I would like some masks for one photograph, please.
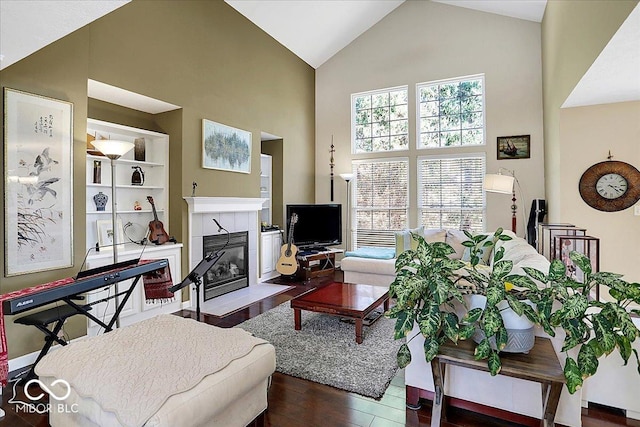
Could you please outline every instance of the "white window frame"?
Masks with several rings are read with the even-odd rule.
[[[352,170],[354,177],[352,188],[351,200],[350,225],[352,246],[356,249],[358,227],[357,226],[357,213],[358,209],[357,202],[357,165],[361,164],[370,163],[402,162],[406,163],[407,171],[407,182],[406,207],[387,208],[385,209],[392,210],[404,209],[406,218],[405,225],[400,229],[408,228],[409,224],[410,204],[411,187],[410,162],[409,157],[387,157],[385,158],[373,158],[354,160],[352,162]],[[395,245],[395,230],[384,230],[394,234],[387,238],[388,242],[382,245],[391,247]],[[361,208],[361,210],[383,210],[379,208]]]
[[[416,142],[415,147],[419,150],[434,150],[456,148],[486,146],[486,86],[484,73],[472,75],[461,77],[424,82],[416,84],[415,92],[416,100],[416,111],[415,115],[416,119]],[[459,82],[480,79],[482,82],[482,122],[483,137],[482,143],[478,144],[470,144],[451,146],[440,146],[436,147],[422,146],[421,143],[422,138],[421,137],[420,96],[420,89],[426,86],[440,85]]]
[[[410,146],[409,117],[409,88],[407,84],[399,86],[355,93],[351,95],[351,154],[360,154],[365,155],[365,154],[388,153],[408,151]],[[358,152],[356,149],[356,129],[357,125],[356,120],[356,107],[355,102],[356,98],[366,95],[370,96],[397,91],[405,90],[407,94],[407,132],[406,136],[407,140],[407,144],[406,148],[377,151],[362,151]]]
[[[418,156],[416,166],[417,170],[416,187],[418,222],[418,226],[422,225],[422,211],[426,208],[421,197],[422,170],[420,165],[423,160],[454,159],[473,158],[483,158],[483,169],[481,175],[483,178],[486,173],[486,152],[474,152],[468,153],[452,152],[451,154],[427,155]],[[486,231],[486,215],[487,211],[486,198],[486,192],[482,188],[482,226],[480,231]]]

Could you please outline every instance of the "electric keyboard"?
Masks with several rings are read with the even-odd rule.
[[[81,272],[74,278],[62,279],[68,283],[2,301],[5,315],[13,315],[54,302],[72,299],[84,293],[130,279],[135,278],[147,273],[163,268],[168,265],[168,261],[164,259],[145,262],[135,259],[92,269]]]

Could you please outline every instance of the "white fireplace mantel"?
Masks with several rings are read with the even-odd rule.
[[[259,211],[263,208],[263,203],[269,199],[261,198],[251,198],[229,197],[184,197],[184,199],[188,205],[189,214],[200,213],[223,212],[244,212]]]
[[[266,199],[260,198],[220,197],[183,197],[188,206],[188,262],[190,271],[204,258],[203,247],[203,239],[205,235],[213,235],[221,232],[216,223],[211,220],[216,219],[225,225],[225,230],[230,233],[248,231],[248,262],[249,272],[248,276],[249,286],[257,285],[259,274],[259,228],[258,224],[259,214]],[[190,297],[191,305],[194,306],[196,296],[192,287]],[[204,291],[200,296],[202,304],[204,297]]]

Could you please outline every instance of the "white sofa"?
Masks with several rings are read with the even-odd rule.
[[[449,366],[447,372],[445,390],[446,395],[469,402],[509,412],[540,419],[542,415],[542,395],[540,385],[536,383],[498,375],[494,377],[487,373],[454,366]],[[405,370],[405,383],[407,387],[407,403],[411,405],[416,404],[419,397],[431,397],[434,389],[431,368],[425,360],[423,346],[424,340],[415,327],[412,335],[408,337],[412,360]],[[395,278],[395,259],[372,259],[347,256],[342,260],[341,268],[344,272],[344,282],[364,283],[388,287]],[[544,272],[548,271],[549,261],[541,255],[523,239],[516,236],[509,231],[504,231],[513,238],[507,242],[499,241],[496,246],[505,248],[504,258],[513,261],[514,266],[512,272],[524,274],[523,267],[532,267]],[[556,422],[568,426],[581,426],[581,390],[571,396],[564,387],[556,415]],[[467,239],[463,232],[456,230],[422,230],[427,241],[443,241],[449,243],[456,251],[455,257],[462,258],[465,248],[461,243]],[[566,355],[560,351],[565,336],[561,331],[551,341],[563,366]],[[536,329],[536,335],[547,336],[542,329]]]

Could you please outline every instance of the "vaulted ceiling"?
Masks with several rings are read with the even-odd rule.
[[[317,68],[400,5],[406,0],[302,0],[292,1],[270,0],[224,0],[230,5],[310,65]],[[0,69],[5,68],[71,32],[126,4],[130,0],[66,0],[44,1],[2,0],[0,4]],[[626,21],[579,83],[565,103],[566,107],[635,100],[640,100],[640,4],[630,15]],[[538,22],[542,20],[547,0],[432,0],[442,3]]]

